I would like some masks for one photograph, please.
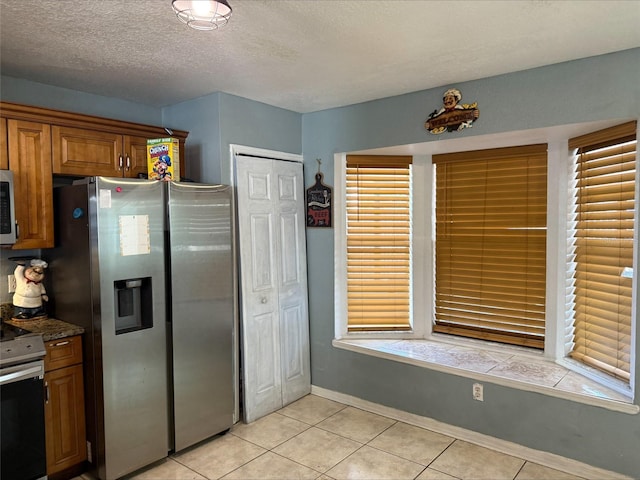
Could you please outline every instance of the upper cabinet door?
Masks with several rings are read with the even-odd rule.
[[[0,118],[0,169],[4,170],[8,170],[9,166],[8,159],[8,154],[7,123],[5,118]]]
[[[124,176],[133,178],[138,177],[138,174],[147,174],[147,137],[124,136],[125,168]]]
[[[49,248],[54,246],[52,200],[51,140],[51,127],[45,124],[9,119],[7,123],[8,136],[9,168],[14,174],[14,189],[16,201],[15,209],[19,238],[12,248],[17,249],[26,249]]]
[[[123,153],[123,146],[122,135],[108,132],[68,127],[54,126],[52,127],[53,147],[53,173],[68,175],[120,177],[124,175],[125,161]]]

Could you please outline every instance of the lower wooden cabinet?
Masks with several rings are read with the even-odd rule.
[[[81,336],[75,336],[68,338],[46,342],[47,355],[45,359],[45,420],[47,471],[48,477],[81,464],[86,460],[86,432],[85,421]]]

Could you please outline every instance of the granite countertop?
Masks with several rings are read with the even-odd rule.
[[[13,311],[13,307],[11,303],[0,303],[0,316],[3,322],[23,329],[33,333],[41,333],[45,342],[82,334],[84,333],[84,328],[64,321],[53,318],[40,319],[36,320],[14,320],[11,318]]]
[[[84,333],[84,328],[78,326],[64,321],[52,318],[46,318],[48,319],[28,320],[20,320],[4,319],[5,323],[21,328],[30,332],[42,334],[43,340],[44,342],[79,335]]]

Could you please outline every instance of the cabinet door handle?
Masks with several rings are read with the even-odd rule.
[[[16,220],[15,224],[16,238],[17,240],[20,236],[20,228],[18,222]]]
[[[61,341],[63,342],[53,343],[48,346],[53,347],[57,347],[69,344],[71,342],[69,341]]]
[[[45,403],[48,404],[50,399],[50,395],[48,382],[46,382],[44,383],[45,389]]]
[[[130,170],[131,164],[130,156],[128,154],[126,157],[126,170]]]
[[[122,170],[123,166],[123,156],[121,155],[119,155],[119,170]]]

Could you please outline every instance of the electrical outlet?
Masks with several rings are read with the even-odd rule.
[[[483,385],[479,383],[474,383],[472,393],[473,391],[473,399],[479,401],[483,401]]]
[[[8,293],[10,294],[15,292],[16,288],[16,282],[15,275],[11,274],[9,274],[8,276],[7,274],[8,288]]]

